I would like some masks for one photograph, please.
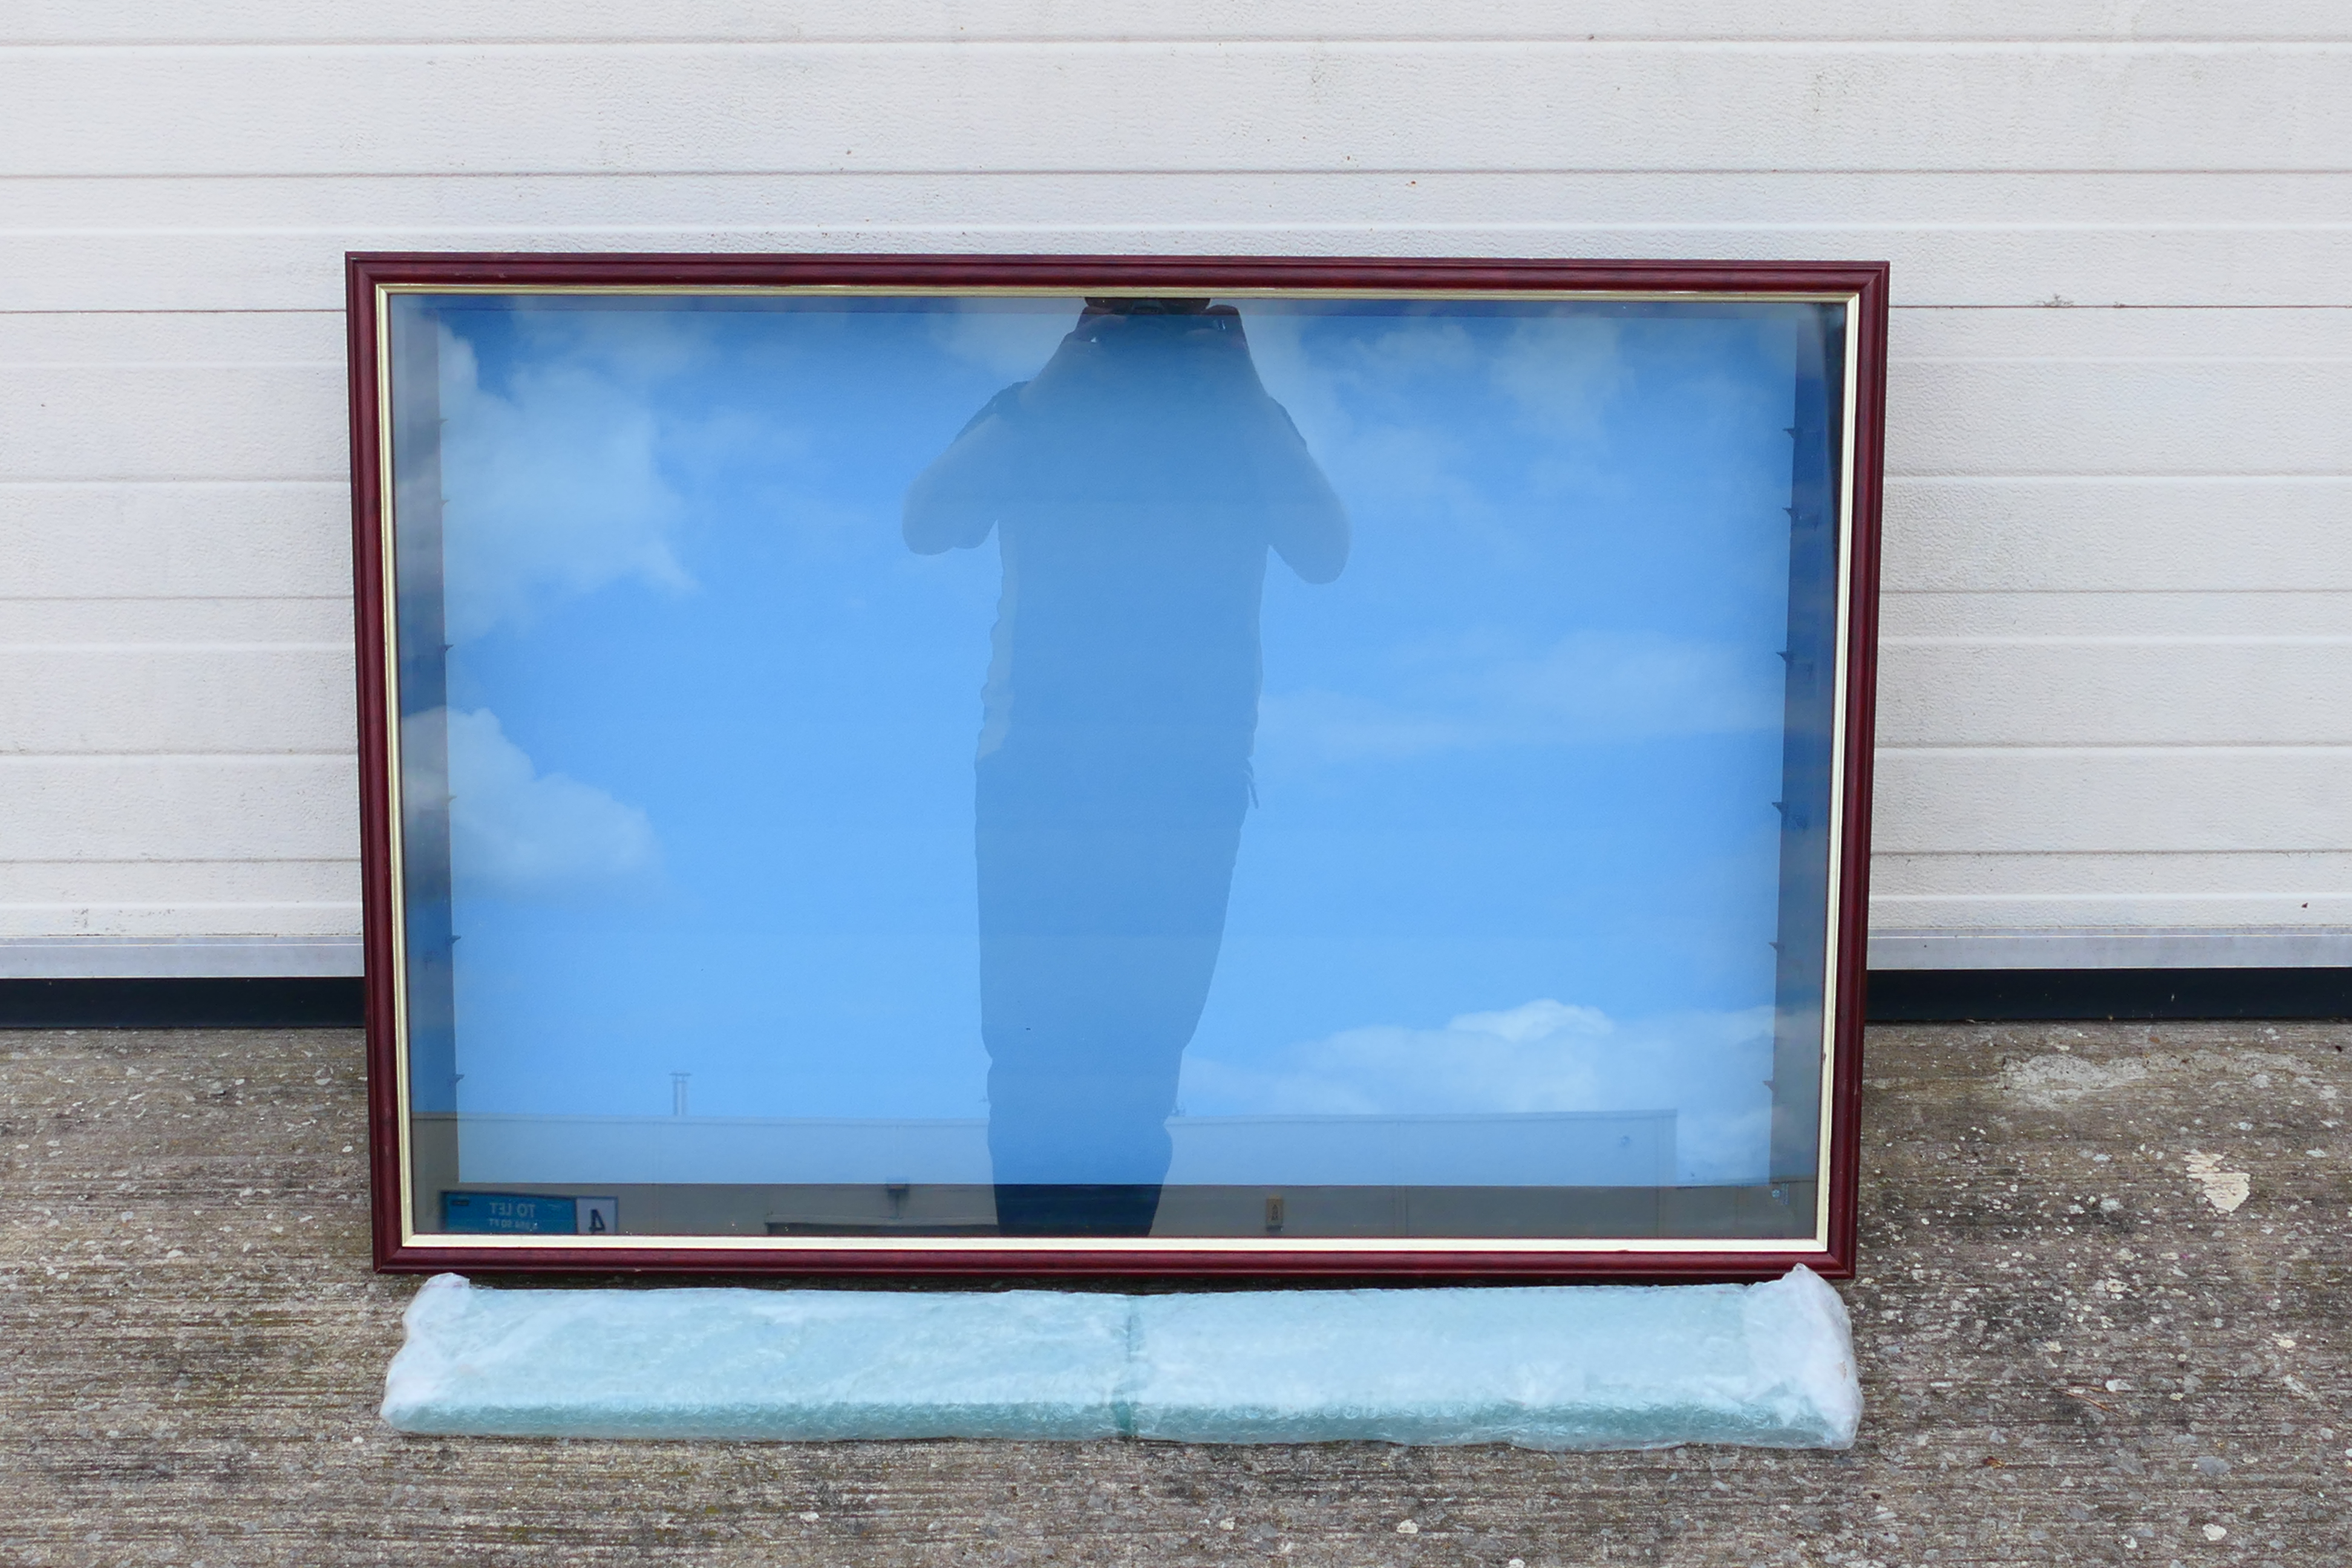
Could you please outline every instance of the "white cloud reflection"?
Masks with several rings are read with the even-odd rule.
[[[1450,401],[1479,386],[1501,394],[1524,425],[1550,443],[1547,466],[1557,467],[1563,458],[1597,466],[1604,418],[1628,384],[1621,321],[1576,312],[1521,318],[1501,333],[1474,333],[1459,320],[1406,316],[1380,328],[1337,335],[1317,334],[1314,313],[1269,310],[1250,313],[1248,327],[1255,362],[1270,394],[1285,405],[1341,491],[1462,503],[1486,491],[1458,434],[1433,442],[1426,410],[1433,395]]]
[[[560,596],[577,595],[627,578],[676,593],[693,585],[670,544],[686,507],[660,469],[660,432],[641,383],[689,347],[641,322],[616,340],[609,325],[581,312],[573,332],[596,331],[594,342],[531,358],[502,392],[484,388],[472,346],[445,329],[441,337],[446,634],[456,644],[476,639],[500,625],[529,621],[537,609]]]
[[[646,814],[593,785],[557,773],[541,773],[525,752],[506,735],[497,716],[488,710],[446,711],[447,763],[452,861],[462,881],[473,890],[498,896],[531,898],[633,878],[652,868],[658,860],[658,843]]]
[[[1008,384],[1035,376],[1075,325],[1085,302],[1081,300],[992,299],[983,297],[955,299],[952,309],[935,311],[927,318],[934,341],[950,354],[1003,376]]]
[[[1470,648],[1427,652],[1402,676],[1398,696],[1379,698],[1325,690],[1268,691],[1262,700],[1258,745],[1269,766],[1294,760],[1319,763],[1398,757],[1491,746],[1624,741],[1669,736],[1758,732],[1780,727],[1785,698],[1782,666],[1772,653],[1645,632],[1590,630],[1572,633],[1532,656],[1498,655]]]
[[[1460,1015],[1434,1029],[1383,1025],[1350,1029],[1283,1048],[1253,1064],[1188,1056],[1183,1074],[1183,1103],[1191,1115],[1336,1115],[1671,1110],[1677,1112],[1676,1181],[1704,1184],[1763,1180],[1769,1160],[1773,1011],[1769,1006],[1617,1021],[1596,1009],[1542,997],[1506,1010]]]

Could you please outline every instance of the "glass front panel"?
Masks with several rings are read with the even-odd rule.
[[[1802,1239],[1815,1237],[1832,870],[1845,307],[1698,300],[596,294],[394,294],[390,311],[405,1041],[415,1230],[470,1236]]]

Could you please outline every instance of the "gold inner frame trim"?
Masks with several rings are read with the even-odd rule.
[[[1855,479],[1861,295],[1850,290],[1784,290],[1250,287],[1206,289],[1218,299],[1803,303],[1837,304],[1843,311],[1833,724],[1814,1220],[1811,1237],[1785,1238],[1472,1238],[704,1237],[653,1234],[598,1237],[425,1232],[415,1227],[409,1066],[403,788],[396,601],[396,515],[390,310],[393,295],[551,295],[612,297],[1013,299],[1148,298],[1203,293],[1197,283],[924,287],[900,284],[681,285],[641,284],[378,283],[373,300],[378,468],[376,486],[385,724],[388,878],[401,1243],[404,1247],[500,1250],[633,1250],[919,1253],[1465,1254],[1588,1257],[1706,1253],[1734,1258],[1810,1255],[1827,1248],[1831,1218],[1832,1123],[1837,1060],[1835,983],[1843,955],[1839,927],[1843,853]]]

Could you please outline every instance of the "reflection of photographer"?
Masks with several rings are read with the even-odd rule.
[[[1008,1234],[1142,1235],[1150,1230],[1171,1153],[1167,1130],[1181,1062],[1214,972],[1249,780],[1260,679],[1259,612],[1268,546],[1309,583],[1335,579],[1349,552],[1346,516],[1286,415],[1258,382],[1237,311],[1200,300],[1093,300],[1038,376],[996,395],[908,490],[903,534],[918,553],[976,546],[996,529],[1004,569],[975,770],[982,1036],[990,1056],[990,1138],[1001,1230]]]

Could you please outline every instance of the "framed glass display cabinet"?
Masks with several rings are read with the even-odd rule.
[[[1852,1268],[1886,282],[1883,265],[1182,258],[410,255],[349,259],[374,1215],[380,1268],[1381,1279],[1748,1277]]]

